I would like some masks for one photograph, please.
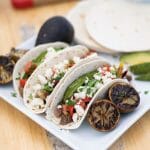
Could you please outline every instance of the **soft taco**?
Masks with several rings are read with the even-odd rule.
[[[75,129],[79,127],[84,119],[90,106],[92,103],[97,97],[101,91],[105,89],[113,80],[114,83],[117,78],[118,78],[117,74],[117,70],[115,66],[112,66],[108,63],[100,59],[98,60],[92,61],[81,66],[72,71],[69,76],[66,77],[63,84],[62,84],[54,95],[51,104],[47,109],[47,114],[46,119],[51,120],[62,129]]]
[[[79,46],[73,46],[68,48],[64,51],[57,53],[57,55],[45,62],[39,66],[28,80],[24,88],[23,95],[23,99],[26,106],[35,113],[43,113],[46,109],[46,108],[51,102],[52,96],[53,98],[53,93],[55,93],[60,85],[64,82],[63,81],[68,74],[77,67],[90,61],[92,61],[96,59],[101,59],[97,55],[96,53],[92,52],[85,47],[83,46],[77,45]]]
[[[38,66],[43,62],[49,59],[54,56],[57,52],[65,49],[65,48],[69,46],[65,43],[61,42],[56,42],[54,43],[44,44],[36,47],[27,52],[17,63],[15,66],[13,74],[13,80],[14,88],[17,93],[18,96],[21,97],[22,97],[23,89],[25,85],[27,80]]]

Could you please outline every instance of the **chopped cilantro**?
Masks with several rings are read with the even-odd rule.
[[[92,79],[90,81],[89,79],[88,85],[89,87],[93,87],[97,81],[98,80]]]
[[[14,92],[12,92],[11,95],[13,97],[17,97],[17,94]]]
[[[16,80],[20,80],[21,76],[20,72],[19,74],[18,72],[18,77],[16,77]]]
[[[28,79],[28,75],[25,73],[24,72],[22,79]]]
[[[63,77],[65,73],[63,72],[59,73],[54,79],[54,80],[58,81]]]
[[[144,93],[146,96],[149,92],[150,91],[144,91]]]
[[[15,80],[20,80],[20,76],[19,76],[15,78],[17,79]]]
[[[51,93],[53,90],[53,88],[48,85],[48,83],[44,85],[43,90],[49,93]]]
[[[76,104],[76,102],[70,99],[65,101],[66,105],[72,106]]]

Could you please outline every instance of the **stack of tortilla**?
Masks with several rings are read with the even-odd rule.
[[[145,3],[141,1],[141,2],[130,0],[132,1],[126,0],[89,0],[80,2],[69,14],[68,17],[75,29],[75,37],[76,41],[87,46],[92,49],[102,52],[111,53],[125,52],[142,51],[140,50],[146,51],[150,49],[150,45],[149,41],[150,37],[150,15],[149,17],[150,11],[150,3]]]

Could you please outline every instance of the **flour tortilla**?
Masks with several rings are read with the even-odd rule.
[[[72,67],[69,70],[59,82],[56,86],[51,94],[49,95],[48,96],[46,100],[46,104],[44,108],[45,109],[33,109],[30,103],[27,103],[28,99],[28,98],[33,91],[34,91],[33,86],[34,85],[35,85],[40,82],[39,81],[37,77],[39,75],[40,75],[44,76],[46,70],[53,67],[53,66],[58,64],[62,61],[66,60],[73,59],[74,56],[82,57],[86,55],[89,51],[86,47],[79,45],[78,46],[74,46],[66,48],[64,51],[58,52],[56,56],[53,57],[39,66],[34,72],[31,76],[26,83],[25,87],[24,88],[23,95],[23,99],[25,106],[31,110],[33,112],[39,114],[45,112],[47,106],[50,105],[53,95],[57,90],[62,83],[66,76],[68,76],[74,69],[82,64],[92,61],[96,59],[100,59],[97,55],[95,56],[89,56],[86,58],[85,58],[78,63],[76,64]]]
[[[76,41],[81,44],[85,45],[89,48],[95,50],[99,52],[111,53],[115,53],[114,52],[102,46],[93,40],[89,35],[86,29],[85,24],[85,19],[88,12],[97,2],[98,1],[104,2],[106,0],[94,0],[90,1],[83,1],[78,4],[77,5],[77,6],[72,9],[67,16],[67,19],[71,22],[74,27],[75,31],[75,41]]]
[[[126,0],[110,0],[103,3],[99,3],[90,9],[86,18],[86,26],[87,30],[92,38],[100,44],[104,46],[117,52],[129,52],[145,50],[150,50],[150,41],[149,43],[150,35],[150,4],[147,3],[143,3]]]
[[[99,59],[99,60],[92,61],[83,65],[82,66],[77,68],[65,78],[63,85],[62,83],[61,85],[53,97],[51,105],[47,108],[47,114],[46,118],[56,124],[59,128],[64,129],[75,129],[79,127],[82,123],[84,119],[85,118],[89,108],[95,99],[99,98],[99,95],[103,95],[110,84],[111,84],[117,81],[123,81],[120,79],[116,79],[113,81],[106,83],[103,87],[99,89],[90,102],[87,107],[84,115],[81,119],[81,120],[76,123],[72,122],[66,125],[60,125],[59,123],[60,119],[56,117],[54,113],[55,109],[59,103],[60,102],[62,101],[64,94],[66,90],[70,84],[81,76],[89,72],[96,70],[99,67],[108,64],[106,61],[102,60]]]
[[[46,51],[46,49],[50,47],[57,48],[64,48],[68,47],[68,44],[61,42],[53,42],[55,43],[43,44],[33,48],[26,53],[16,64],[13,72],[13,85],[18,97],[22,99],[22,97],[19,91],[19,80],[16,80],[16,79],[23,70],[23,66],[25,66],[27,62],[31,61],[41,54],[42,52]]]

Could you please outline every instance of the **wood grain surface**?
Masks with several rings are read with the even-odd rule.
[[[77,2],[67,2],[54,4],[23,10],[17,10],[12,8],[9,0],[0,0],[0,55],[5,54],[9,51],[12,46],[16,46],[31,34],[37,32],[43,22],[48,18],[54,15],[65,15]],[[53,143],[48,141],[47,135],[45,130],[18,111],[11,106],[0,99],[0,150],[52,150]],[[150,141],[149,143],[150,135],[150,112],[149,112],[142,118],[125,133],[110,149],[113,150],[142,150],[140,149],[146,150],[150,149]],[[27,33],[26,28],[30,29],[31,32]],[[110,141],[105,141],[108,142]]]

